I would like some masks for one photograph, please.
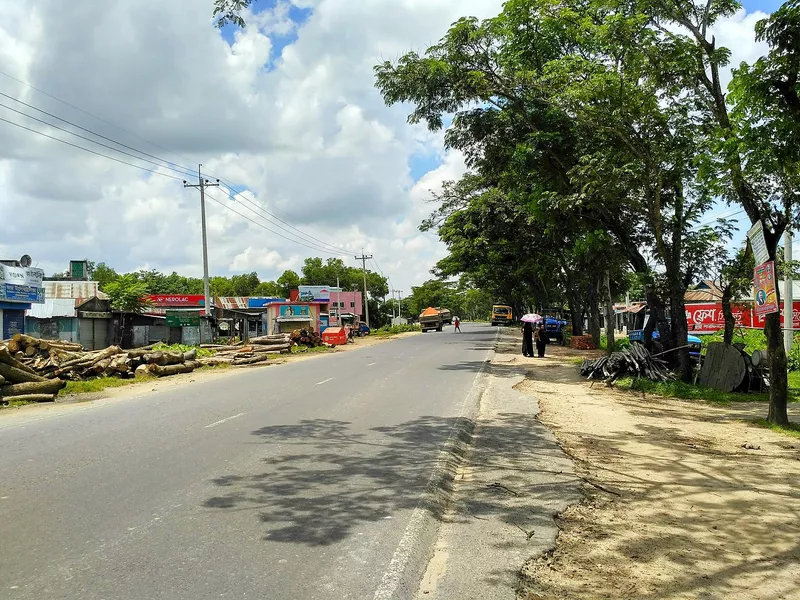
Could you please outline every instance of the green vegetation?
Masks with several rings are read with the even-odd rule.
[[[403,325],[385,326],[379,329],[372,331],[370,335],[373,335],[377,337],[386,337],[409,332],[416,332],[421,331],[420,326],[415,324],[407,324]]]
[[[197,350],[197,358],[203,358],[212,356],[215,352],[212,350],[195,346],[180,344],[173,344],[169,345],[161,342],[153,347],[153,351],[168,352],[176,352],[185,353],[193,350]]]
[[[323,346],[310,347],[299,345],[295,345],[291,347],[290,352],[293,355],[305,354],[310,353],[325,353],[332,352],[336,349]]]
[[[641,378],[629,378],[622,378],[616,382],[615,387],[621,390],[646,393],[669,398],[700,400],[717,403],[748,402],[767,402],[769,398],[767,393],[728,393],[706,387],[678,381],[656,382]],[[800,373],[791,373],[789,377],[789,402],[800,402]]]
[[[614,351],[620,351],[629,348],[631,344],[630,340],[626,337],[616,337],[614,343]],[[604,333],[601,337],[600,349],[606,350],[608,346],[607,336]]]
[[[108,388],[112,388],[121,387],[148,380],[156,379],[153,377],[149,377],[145,378],[141,377],[134,379],[123,379],[115,377],[98,377],[98,378],[81,381],[68,381],[65,388],[59,391],[59,396],[64,396],[77,394],[96,393]]]
[[[796,423],[790,423],[786,425],[780,425],[768,422],[766,419],[757,419],[752,421],[747,421],[747,422],[757,426],[769,429],[775,432],[779,433],[800,439],[800,424]]]
[[[755,350],[766,350],[767,346],[767,341],[766,336],[762,330],[754,329],[736,329],[733,338],[733,343],[744,343],[746,352],[750,354]],[[800,371],[800,332],[794,334],[794,341],[792,349],[787,355],[787,367],[789,372],[796,372]],[[703,344],[703,352],[705,352],[709,343],[714,342],[723,342],[724,331],[721,330],[711,334],[700,336]]]

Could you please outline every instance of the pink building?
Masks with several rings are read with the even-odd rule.
[[[332,291],[330,294],[329,311],[332,313],[337,311],[341,313],[352,313],[356,315],[363,316],[362,292],[350,292],[344,291],[340,292]]]

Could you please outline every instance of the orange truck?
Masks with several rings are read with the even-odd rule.
[[[440,311],[432,307],[428,307],[420,313],[419,323],[423,333],[431,330],[435,330],[439,332],[443,331],[443,321]]]

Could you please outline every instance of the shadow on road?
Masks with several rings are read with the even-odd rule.
[[[431,501],[426,504],[426,489],[440,450],[456,424],[457,419],[425,416],[401,424],[357,431],[347,422],[322,419],[305,420],[295,424],[267,426],[252,432],[264,445],[263,469],[256,473],[232,473],[213,480],[219,491],[204,503],[207,508],[220,511],[253,511],[264,526],[264,539],[269,541],[320,546],[333,544],[349,537],[359,525],[389,518],[400,510],[422,506],[440,519],[443,505]],[[532,434],[535,422],[532,416],[509,414],[481,427],[481,435],[499,439],[510,448],[524,446],[532,452],[553,450]],[[477,492],[470,500],[470,512],[478,518],[496,515],[514,520],[518,519],[518,508],[510,508],[504,500],[502,490],[487,489]],[[521,489],[517,492],[556,496],[556,488],[544,487],[537,490]],[[477,468],[492,468],[492,453],[481,454]]]

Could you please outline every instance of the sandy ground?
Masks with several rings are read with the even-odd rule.
[[[306,354],[280,355],[265,363],[260,363],[250,366],[196,370],[191,373],[174,375],[154,380],[150,379],[115,388],[107,388],[99,392],[86,393],[59,397],[55,403],[27,405],[20,407],[3,408],[0,412],[0,417],[20,411],[43,411],[52,410],[63,405],[81,403],[105,399],[119,399],[142,395],[144,393],[164,390],[191,383],[231,376],[241,372],[241,369],[269,368],[290,362],[315,359],[335,353],[353,351],[414,335],[419,335],[419,332],[408,332],[389,337],[375,337],[357,338],[354,343],[338,346],[332,352],[310,352]]]
[[[584,480],[585,501],[568,508],[557,520],[560,530],[555,550],[528,562],[522,571],[518,600],[593,599],[800,599],[800,440],[749,425],[742,420],[766,415],[766,406],[759,403],[719,406],[610,391],[602,384],[591,385],[577,375],[577,367],[568,360],[579,352],[550,346],[551,358],[526,360],[518,351],[515,362],[530,369],[526,380],[516,388],[539,399],[541,421],[553,430],[561,445],[575,461],[577,473]],[[795,405],[790,410],[792,421],[800,421],[800,413]]]

